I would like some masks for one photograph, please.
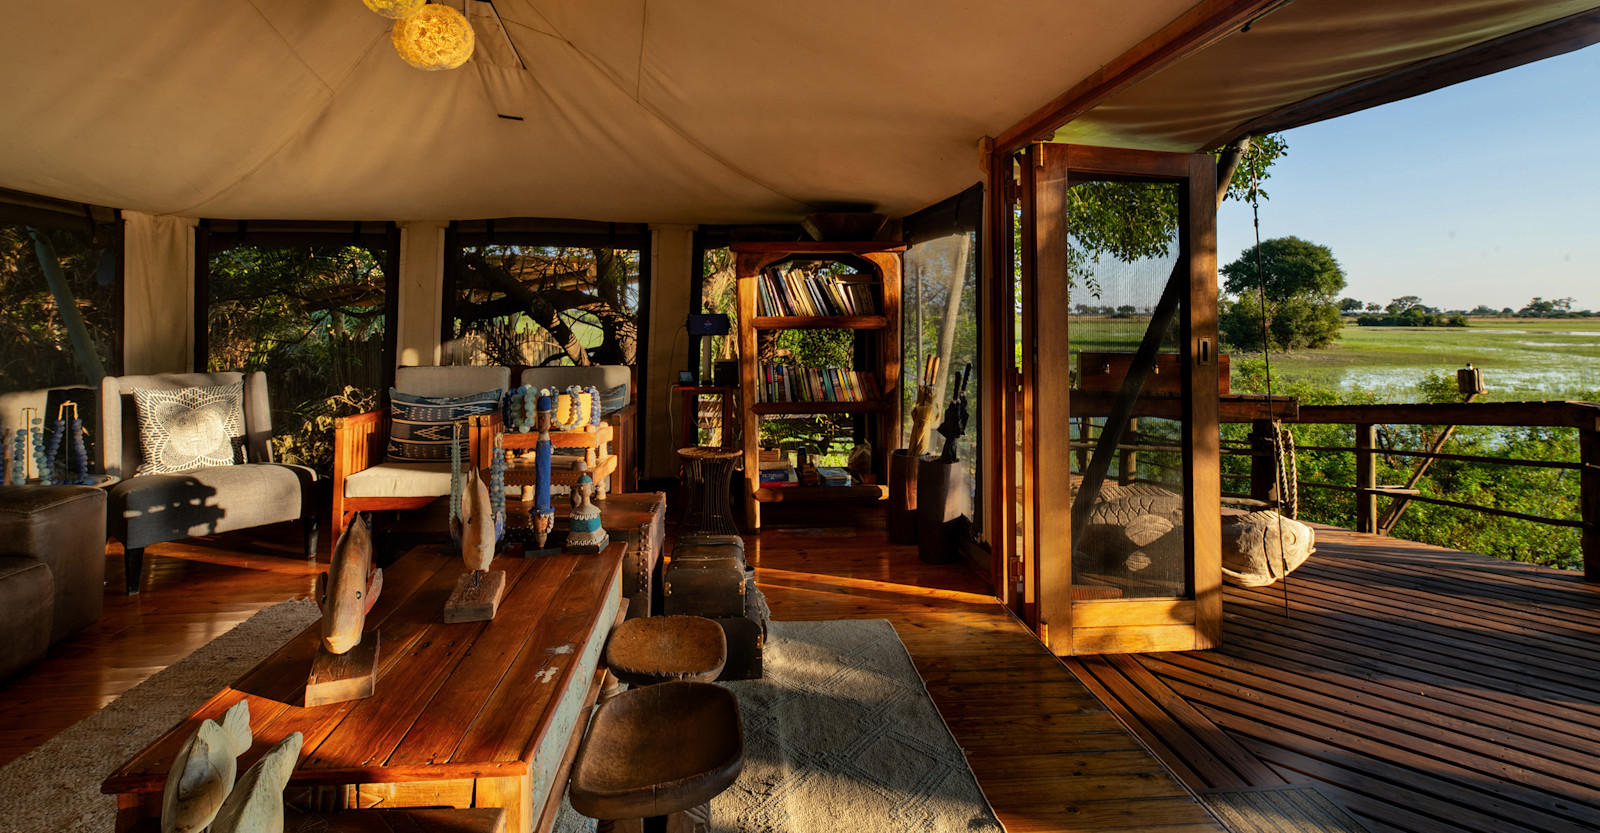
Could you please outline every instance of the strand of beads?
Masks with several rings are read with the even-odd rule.
[[[71,426],[73,449],[75,460],[76,483],[80,485],[90,485],[89,467],[81,418],[75,416],[71,421]]]
[[[449,516],[453,521],[461,516],[462,493],[460,435],[460,422],[455,422],[452,427],[451,454],[450,458],[451,470]]]
[[[53,424],[40,474],[41,484],[50,485],[53,481],[61,444],[66,432],[66,422],[64,418],[58,417]]]
[[[586,389],[589,396],[589,425],[597,428],[601,421],[601,415],[600,394],[596,386],[591,386]]]
[[[26,481],[27,460],[29,456],[28,441],[28,430],[25,425],[14,432],[12,467],[10,475],[10,484],[15,485],[24,485]]]
[[[505,485],[506,455],[503,445],[503,434],[495,433],[494,448],[490,469],[489,490],[492,510],[495,520],[496,538],[497,542],[503,534],[505,526],[505,506],[506,500]]]
[[[38,471],[41,484],[50,485],[50,481],[43,435],[43,418],[35,418],[31,429],[34,459]]]

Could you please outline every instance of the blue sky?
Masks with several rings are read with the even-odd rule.
[[[1382,303],[1403,295],[1417,295],[1433,307],[1469,309],[1476,305],[1521,308],[1532,296],[1575,298],[1574,309],[1600,309],[1600,47],[1592,47],[1384,106],[1286,132],[1289,150],[1263,186],[1271,197],[1261,203],[1261,238],[1294,235],[1329,247],[1347,272],[1346,296]],[[1234,260],[1255,241],[1248,205],[1228,202],[1219,214],[1219,267]]]

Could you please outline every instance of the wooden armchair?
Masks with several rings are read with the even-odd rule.
[[[363,413],[336,420],[331,522],[335,541],[355,512],[417,509],[450,492],[450,462],[388,460],[389,410]],[[429,396],[466,396],[497,388],[503,392],[509,387],[510,370],[504,367],[411,367],[397,369],[395,389],[401,392]],[[490,465],[494,434],[499,431],[501,416],[497,413],[469,419],[469,448],[467,460],[481,469]]]
[[[568,386],[594,387],[602,392],[602,402],[607,400],[607,393],[617,394],[617,400],[603,414],[603,421],[611,429],[600,452],[602,457],[611,456],[615,461],[606,463],[606,474],[611,477],[609,491],[628,493],[637,490],[636,407],[633,395],[636,389],[632,367],[621,365],[593,365],[589,366],[556,366],[527,368],[521,375],[519,384],[564,391]],[[556,441],[555,446],[581,447],[590,445],[593,440],[580,438],[564,442]],[[592,459],[589,464],[592,471],[596,466]]]

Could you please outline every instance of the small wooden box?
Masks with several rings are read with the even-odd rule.
[[[1085,352],[1079,354],[1078,386],[1082,391],[1118,392],[1131,366],[1134,354],[1130,352]],[[1181,393],[1181,374],[1183,370],[1180,354],[1175,353],[1158,353],[1155,368],[1147,378],[1142,390],[1143,395],[1177,395]],[[1230,363],[1228,354],[1218,354],[1219,394],[1226,395],[1230,393]]]

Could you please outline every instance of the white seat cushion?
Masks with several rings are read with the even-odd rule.
[[[450,463],[446,462],[385,462],[349,476],[345,479],[344,494],[346,498],[379,497],[434,497],[450,494]]]

